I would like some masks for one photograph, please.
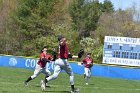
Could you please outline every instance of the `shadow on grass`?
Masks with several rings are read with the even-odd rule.
[[[93,84],[88,84],[94,86],[96,84],[91,83]]]
[[[65,91],[61,90],[63,91],[59,90],[61,91],[57,90],[47,90],[47,89],[41,92],[45,93],[43,92],[47,93],[45,92],[50,93],[70,93],[70,91]],[[56,87],[49,85],[51,86],[46,86],[46,88],[54,88]],[[40,87],[40,85],[35,85],[35,87]]]
[[[35,87],[42,87],[39,85],[35,85]],[[47,88],[51,88],[53,86],[46,86]]]
[[[2,93],[8,93],[8,91],[2,91]]]
[[[44,92],[51,93],[70,93],[70,91],[46,91]]]

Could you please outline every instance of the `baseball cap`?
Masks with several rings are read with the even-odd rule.
[[[65,37],[61,35],[58,35],[58,41],[59,41],[63,38]]]

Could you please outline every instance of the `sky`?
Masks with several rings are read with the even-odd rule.
[[[123,10],[124,10],[133,6],[133,5],[137,6],[135,7],[140,9],[140,0],[110,0],[114,6],[114,9],[117,10],[120,8]],[[98,1],[103,2],[105,0],[100,0]]]

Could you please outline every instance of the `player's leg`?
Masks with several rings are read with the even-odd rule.
[[[61,70],[60,66],[59,65],[55,65],[54,70],[54,71],[53,75],[50,76],[44,80],[41,80],[41,89],[44,91],[46,87],[46,83],[47,83],[52,80],[56,79],[59,74]]]
[[[70,65],[67,61],[68,60],[63,60],[66,64],[63,68],[69,76],[70,78],[71,91],[71,93],[74,93],[79,91],[79,89],[76,89],[74,86],[74,75],[72,69]]]
[[[85,77],[86,85],[88,85],[89,72],[89,68],[84,67],[86,68],[84,68],[85,72]]]
[[[86,76],[86,75],[84,71],[84,80]]]
[[[49,77],[51,74],[51,73],[48,69],[44,68],[42,71],[42,73],[44,73],[46,75],[45,78]]]
[[[42,71],[42,73],[46,74],[45,75],[45,79],[51,75],[51,73],[48,69],[44,68]],[[48,86],[48,83],[46,83],[46,86]],[[41,83],[40,82],[40,84],[41,84]]]
[[[91,76],[91,68],[89,68],[89,79]]]
[[[28,78],[28,79],[24,81],[25,86],[27,86],[29,81],[33,80],[35,78],[41,73],[41,69],[40,65],[37,64],[33,75]]]
[[[44,90],[45,90],[45,86],[47,86],[45,84],[52,80],[56,79],[61,71],[61,66],[59,64],[55,64],[54,71],[53,75],[50,76],[43,81],[41,80],[42,85],[41,83],[41,89]],[[59,61],[61,60],[56,60],[56,62]]]
[[[64,64],[62,59],[57,59],[55,62],[54,68],[54,72],[53,75],[52,75],[45,79],[48,81],[56,79],[61,71],[61,68]]]

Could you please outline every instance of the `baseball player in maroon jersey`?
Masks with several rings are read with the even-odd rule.
[[[93,59],[91,57],[91,53],[88,53],[86,57],[83,59],[82,63],[84,66],[84,76],[86,83],[87,86],[88,84],[88,79],[90,78],[91,74],[91,68],[93,65]]]
[[[74,77],[72,69],[69,63],[68,62],[68,58],[78,58],[78,57],[80,58],[83,54],[83,50],[78,53],[78,56],[74,56],[70,54],[68,47],[68,45],[66,41],[66,38],[62,36],[60,36],[58,37],[59,45],[58,54],[58,58],[55,62],[54,72],[53,75],[52,75],[48,77],[44,80],[41,80],[42,85],[41,83],[41,89],[44,90],[45,90],[45,84],[50,81],[56,79],[59,74],[60,73],[62,69],[66,71],[65,72],[69,75],[70,79],[71,91],[71,93],[75,93],[79,91],[79,89],[76,89],[74,86]]]
[[[36,65],[34,72],[34,74],[28,78],[28,79],[24,81],[25,86],[27,86],[29,81],[30,81],[37,77],[40,73],[44,73],[46,75],[45,78],[51,75],[51,72],[47,69],[46,68],[46,63],[52,60],[53,62],[53,59],[51,55],[47,53],[47,47],[46,46],[41,49],[40,57]]]

